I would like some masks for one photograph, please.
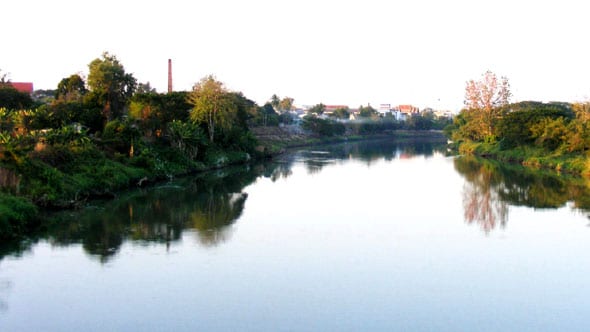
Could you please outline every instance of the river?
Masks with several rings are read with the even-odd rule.
[[[306,148],[288,153],[270,162],[227,168],[123,193],[116,200],[89,203],[83,210],[49,214],[44,229],[32,239],[3,249],[0,258],[0,331],[524,331],[588,330],[590,309],[590,264],[586,254],[590,252],[590,184],[583,179],[469,158],[446,156],[444,145],[422,141],[399,142],[382,140]]]

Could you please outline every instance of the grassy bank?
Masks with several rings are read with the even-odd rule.
[[[119,191],[134,187],[144,186],[154,182],[216,168],[249,161],[253,155],[242,151],[230,151],[212,147],[201,153],[199,158],[192,159],[176,149],[156,144],[144,147],[131,157],[117,153],[108,153],[93,144],[83,147],[67,146],[48,146],[37,151],[31,151],[25,154],[1,152],[0,181],[4,192],[0,192],[0,240],[17,238],[27,233],[37,226],[36,218],[40,209],[56,209],[73,208],[84,205],[87,200],[98,198],[115,198]]]
[[[486,158],[489,158],[504,162],[521,164],[528,167],[539,169],[547,169],[572,174],[586,176],[590,176],[590,160],[586,153],[569,153],[561,151],[548,151],[543,148],[532,146],[521,146],[505,150],[501,149],[499,144],[495,143],[469,142],[464,142],[457,147],[460,154],[470,154]]]

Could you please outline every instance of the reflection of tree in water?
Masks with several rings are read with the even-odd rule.
[[[291,165],[296,160],[303,162],[309,175],[320,172],[323,167],[333,164],[341,160],[346,160],[351,159],[365,162],[369,166],[377,161],[384,160],[388,161],[396,159],[404,159],[418,157],[428,158],[432,156],[437,152],[444,153],[446,146],[446,142],[440,142],[439,140],[430,138],[420,138],[411,140],[399,141],[391,138],[390,139],[363,141],[348,143],[342,143],[319,146],[303,149],[292,155],[287,156],[281,160]]]
[[[506,223],[508,214],[508,207],[506,203],[500,199],[499,192],[495,189],[499,185],[494,177],[493,170],[482,167],[474,172],[469,174],[469,181],[465,183],[463,193],[464,216],[467,223],[471,223],[475,222],[481,225],[481,227],[487,234],[499,224],[503,227]]]
[[[85,250],[90,254],[99,258],[101,262],[105,262],[116,254],[123,243],[127,241],[133,241],[140,244],[161,243],[169,247],[171,243],[180,239],[184,229],[191,228],[195,229],[200,243],[207,246],[217,245],[227,239],[231,231],[230,225],[240,217],[248,195],[242,192],[243,188],[251,183],[261,174],[274,174],[272,163],[261,165],[231,167],[147,189],[134,191],[116,200],[80,211],[68,211],[57,213],[50,217],[48,234],[49,240],[53,245],[68,245],[74,243],[82,243]]]
[[[467,179],[464,189],[463,196],[465,219],[468,223],[477,222],[487,233],[498,225],[505,225],[508,217],[508,204],[516,206],[525,206],[535,208],[557,208],[565,206],[569,202],[573,202],[575,208],[588,212],[590,208],[590,188],[586,179],[581,178],[562,176],[552,172],[536,171],[516,165],[510,165],[466,156],[455,159],[455,169]]]
[[[196,201],[199,207],[190,214],[190,221],[192,225],[198,232],[198,238],[200,243],[206,246],[212,246],[222,242],[226,241],[231,233],[230,225],[239,218],[243,210],[246,199],[248,195],[245,193],[222,193],[218,194],[210,193],[202,198],[198,198]]]

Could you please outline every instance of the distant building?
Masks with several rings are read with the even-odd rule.
[[[29,82],[9,82],[9,84],[17,90],[21,92],[26,92],[24,93],[32,94],[33,92],[33,83]]]
[[[392,113],[392,109],[391,104],[380,104],[379,108],[377,110],[381,115],[385,115],[391,113]]]
[[[407,115],[412,115],[417,114],[420,112],[419,108],[411,105],[399,105],[398,108],[399,111]]]

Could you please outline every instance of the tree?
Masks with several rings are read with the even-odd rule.
[[[294,99],[289,97],[285,97],[280,101],[279,105],[279,109],[283,112],[286,112],[291,111],[293,107]]]
[[[79,101],[88,91],[86,87],[85,83],[81,76],[77,74],[74,74],[66,78],[63,78],[59,83],[55,94],[55,98],[59,100],[70,101]]]
[[[211,75],[205,77],[198,83],[194,85],[193,90],[189,93],[188,98],[189,103],[194,106],[189,117],[195,122],[202,122],[206,123],[208,131],[209,141],[213,142],[217,126],[228,128],[232,122],[233,112],[233,106],[227,97],[228,93],[222,82],[218,81]]]
[[[365,107],[361,106],[359,108],[359,116],[362,117],[369,118],[377,115],[379,113],[371,106],[369,105]]]
[[[321,115],[324,113],[325,109],[325,105],[321,103],[318,104],[312,107],[307,111],[309,113],[307,114]]]
[[[4,107],[8,109],[25,109],[29,108],[33,106],[33,101],[31,97],[28,93],[19,91],[9,84],[0,84],[0,108]]]
[[[499,80],[494,73],[488,70],[482,75],[482,79],[478,81],[471,80],[466,83],[465,94],[465,103],[467,111],[473,113],[473,118],[478,129],[481,134],[482,138],[491,137],[496,133],[494,131],[496,122],[501,116],[501,107],[507,105],[511,96],[510,87],[507,77],[501,77]]]
[[[340,107],[342,108],[338,108],[333,112],[332,116],[337,118],[340,119],[349,119],[350,115],[350,113],[348,107]]]
[[[156,89],[151,87],[151,85],[149,81],[145,83],[139,83],[135,92],[138,93],[144,93],[142,94],[149,93],[156,93]]]
[[[108,53],[104,52],[101,59],[98,58],[92,61],[89,65],[88,85],[93,96],[97,103],[103,107],[103,113],[107,121],[120,116],[126,105],[129,99],[133,94],[137,85],[137,81],[130,73],[126,73],[123,66],[115,56]]]
[[[278,111],[279,109],[280,102],[280,98],[275,94],[273,94],[271,98],[270,103],[275,110]]]

